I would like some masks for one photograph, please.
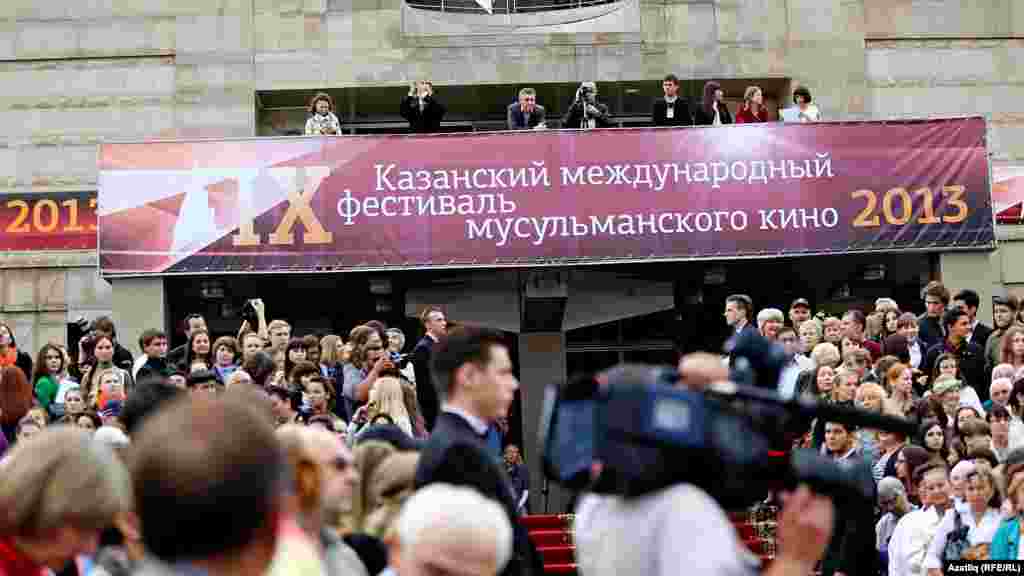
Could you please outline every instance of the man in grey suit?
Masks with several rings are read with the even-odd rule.
[[[507,122],[509,130],[545,129],[546,125],[545,108],[536,103],[536,91],[531,88],[520,89],[518,102],[509,105],[507,111]]]

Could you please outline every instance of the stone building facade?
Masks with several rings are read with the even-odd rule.
[[[397,93],[411,80],[430,77],[437,85],[584,81],[658,81],[668,71],[687,79],[773,78],[810,85],[828,120],[985,113],[991,120],[991,141],[995,163],[1024,163],[1024,2],[1010,0],[636,0],[595,28],[558,26],[517,29],[514,24],[488,34],[465,27],[433,27],[415,18],[400,0],[100,0],[85,2],[6,0],[0,8],[0,193],[25,195],[95,190],[97,143],[107,140],[253,136],[261,120],[259,92],[393,85]],[[11,252],[0,256],[0,317],[12,323],[24,347],[35,349],[47,339],[61,340],[64,322],[113,310],[127,344],[132,345],[141,327],[162,323],[166,296],[161,279],[122,280],[109,284],[95,275],[96,252]],[[999,237],[1007,241],[996,254],[943,254],[938,271],[952,283],[983,280],[983,293],[1024,284],[1024,269],[1011,265],[1024,248],[1015,230],[1002,230]]]

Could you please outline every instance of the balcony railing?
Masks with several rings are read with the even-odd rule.
[[[543,12],[581,8],[600,5],[613,4],[622,0],[493,0],[492,9],[492,14],[517,14]],[[481,4],[474,0],[406,0],[409,7],[419,9],[453,13],[484,14],[488,13]]]

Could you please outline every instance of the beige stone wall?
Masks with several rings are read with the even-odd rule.
[[[498,36],[403,37],[401,30],[401,0],[180,0],[65,2],[8,1],[0,4],[0,117],[6,129],[0,136],[0,191],[36,191],[95,187],[95,145],[102,140],[202,136],[243,136],[254,134],[256,90],[374,85],[404,86],[411,78],[431,77],[439,84],[655,79],[670,71],[689,78],[736,77],[791,77],[810,84],[830,118],[870,114],[864,52],[865,11],[862,0],[641,0],[641,34],[533,34],[513,38]]]
[[[956,0],[941,2],[918,0],[865,0],[865,41],[870,107],[876,117],[983,114],[991,121],[991,147],[996,160],[1024,162],[1024,66],[1024,4],[1018,0],[990,0],[983,2]]]
[[[19,349],[25,350],[34,356],[40,346],[48,342],[66,343],[67,323],[83,316],[90,320],[98,316],[111,313],[111,286],[98,277],[95,268],[68,268],[48,267],[44,268],[12,268],[0,269],[0,319],[8,323],[14,331]]]

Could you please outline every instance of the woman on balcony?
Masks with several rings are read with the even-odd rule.
[[[339,118],[334,114],[335,107],[332,99],[327,93],[318,93],[313,98],[308,109],[310,116],[305,125],[305,135],[339,135],[341,132]]]
[[[809,123],[821,121],[822,117],[819,109],[816,105],[812,103],[812,98],[810,90],[803,86],[795,88],[793,95],[794,107],[786,109],[783,114],[784,121],[789,122]]]
[[[738,112],[736,116],[736,123],[762,123],[767,121],[767,111],[763,104],[763,91],[757,86],[749,86],[746,90],[744,96],[744,104]]]
[[[700,105],[695,112],[695,125],[717,125],[732,124],[733,120],[728,108],[723,101],[724,93],[719,83],[714,81],[710,81],[705,84],[703,94],[703,99]]]

